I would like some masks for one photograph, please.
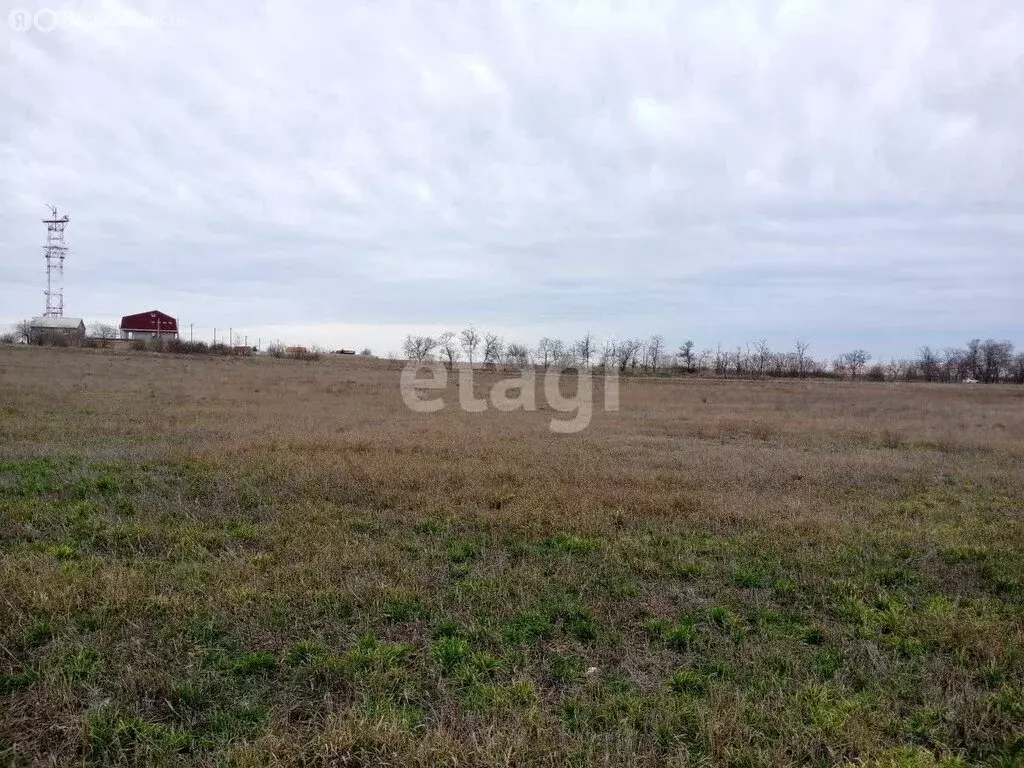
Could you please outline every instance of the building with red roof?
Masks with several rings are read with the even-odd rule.
[[[157,339],[169,339],[178,337],[178,324],[176,318],[156,310],[123,316],[120,325],[121,338],[126,339],[140,339],[144,340]]]

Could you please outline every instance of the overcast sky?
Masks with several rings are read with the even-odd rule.
[[[214,327],[268,340],[397,351],[406,333],[476,325],[531,344],[542,335],[664,335],[672,347],[690,337],[701,347],[765,339],[782,349],[801,336],[823,357],[860,345],[880,357],[911,354],[923,343],[961,343],[974,336],[1024,340],[1024,6],[1021,0],[788,0],[575,0],[382,0],[36,4],[5,5],[0,61],[0,325],[43,312],[45,203],[70,214],[64,313],[94,322],[157,307],[208,339]]]

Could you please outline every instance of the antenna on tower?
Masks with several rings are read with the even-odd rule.
[[[47,225],[47,238],[44,250],[47,274],[46,291],[46,308],[43,317],[63,317],[63,268],[68,248],[64,242],[64,230],[70,218],[66,215],[59,216],[56,206],[48,205],[50,216],[42,221]]]

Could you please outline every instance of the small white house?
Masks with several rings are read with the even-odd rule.
[[[69,343],[79,343],[85,336],[85,324],[81,318],[59,317],[35,317],[29,322],[29,343],[43,343],[57,336],[65,337]]]

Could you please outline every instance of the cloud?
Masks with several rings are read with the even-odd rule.
[[[361,0],[343,4],[239,0],[225,3],[81,3],[52,7],[53,30],[4,28],[0,98],[0,323],[40,312],[44,202],[71,214],[65,296],[68,313],[98,320],[157,306],[197,328],[291,329],[290,340],[397,349],[405,331],[477,323],[529,341],[544,333],[651,334],[731,345],[766,336],[780,347],[805,336],[829,353],[860,337],[877,354],[909,353],[921,343],[953,343],[975,335],[1024,339],[1018,304],[1024,280],[1024,9],[1014,0],[909,2],[675,2],[610,0],[576,3]]]

